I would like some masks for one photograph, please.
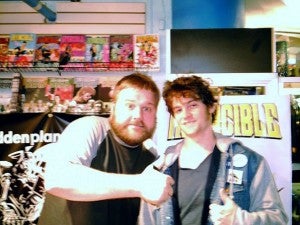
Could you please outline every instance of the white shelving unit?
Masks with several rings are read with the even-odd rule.
[[[264,87],[265,89],[265,94],[268,95],[278,95],[278,78],[277,73],[216,73],[208,74],[205,73],[201,74],[196,74],[194,75],[200,76],[210,82],[211,86],[217,87],[232,86],[240,87],[245,86],[252,87],[250,86],[260,87]],[[168,80],[172,80],[180,76],[185,76],[185,74],[168,74],[167,77]]]
[[[300,77],[280,77],[278,80],[278,93],[281,95],[291,94],[292,95],[300,95]]]

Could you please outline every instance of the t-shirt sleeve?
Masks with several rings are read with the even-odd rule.
[[[83,165],[90,166],[91,161],[95,156],[97,152],[98,147],[105,137],[109,128],[107,118],[100,117],[94,116],[87,116],[78,119],[70,123],[64,130],[56,143],[52,143],[45,146],[40,149],[42,153],[46,160],[57,160],[61,162],[70,162]]]

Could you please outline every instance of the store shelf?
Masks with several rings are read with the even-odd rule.
[[[79,62],[81,63],[76,62],[72,63],[72,62],[67,65],[59,65],[53,66],[54,63],[45,64],[42,66],[38,66],[34,65],[30,66],[4,66],[0,67],[0,72],[12,72],[16,73],[29,72],[60,72],[64,71],[71,72],[94,72],[123,71],[132,71],[140,69],[138,68],[134,68],[132,63],[123,62],[103,63],[99,62],[95,63],[91,62]],[[1,64],[3,65],[5,63],[0,63]]]
[[[296,95],[300,95],[300,77],[279,77],[278,86],[279,94],[282,95],[291,94]]]

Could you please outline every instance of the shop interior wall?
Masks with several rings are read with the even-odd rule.
[[[42,14],[39,13],[22,1],[10,1],[0,2],[0,34],[20,33],[51,34],[148,34],[160,34],[160,72],[148,72],[160,86],[165,79],[165,67],[166,61],[165,52],[166,45],[165,30],[171,28],[171,14],[170,16],[171,0],[156,1],[152,0],[128,1],[121,0],[107,1],[96,0],[98,1],[80,2],[56,1],[42,1],[46,6],[57,14],[56,21],[52,22],[47,21]],[[110,72],[92,73],[88,74],[92,76],[104,76],[114,74],[123,76],[129,73],[128,72]],[[46,72],[40,73],[35,72],[31,73],[24,73],[23,76],[28,76],[45,75],[43,76],[53,75],[53,72]],[[87,76],[87,72],[82,73],[77,73],[76,76]],[[67,76],[71,74],[66,72],[61,75]],[[74,76],[74,72],[70,75]]]

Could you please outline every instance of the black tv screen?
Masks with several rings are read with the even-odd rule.
[[[255,29],[241,28],[223,28],[219,29],[170,29],[171,61],[171,74],[186,73],[256,73],[273,72],[272,41],[272,28],[259,28]]]

